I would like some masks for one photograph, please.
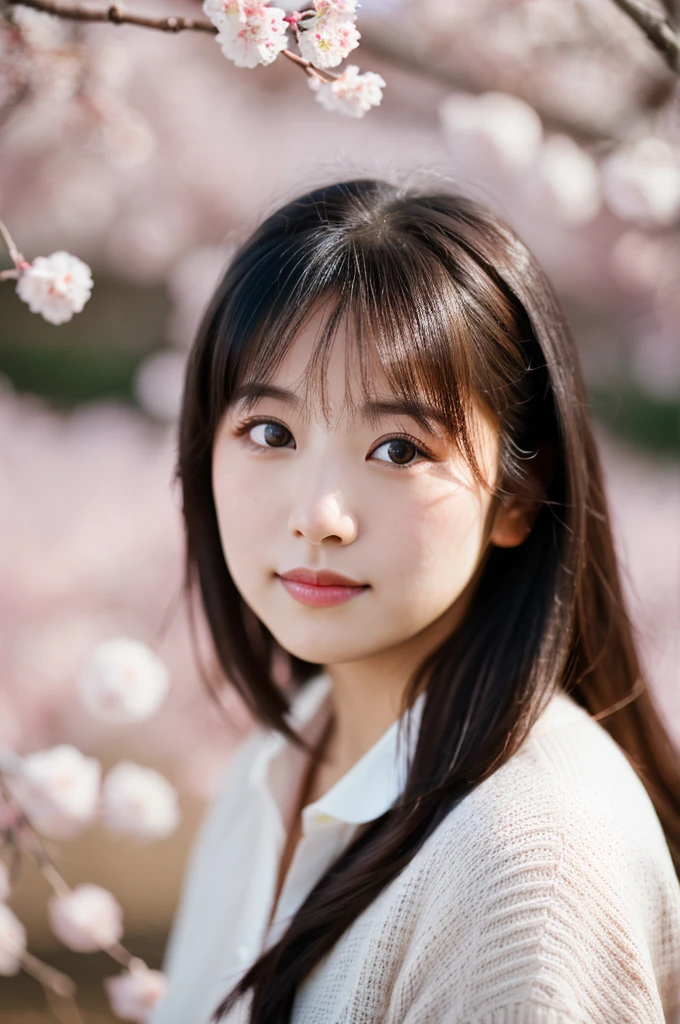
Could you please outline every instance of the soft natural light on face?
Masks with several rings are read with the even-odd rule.
[[[459,613],[457,604],[473,576],[486,547],[485,526],[491,498],[441,428],[416,407],[404,412],[382,380],[376,380],[371,405],[365,406],[357,380],[350,379],[354,413],[348,413],[345,398],[345,335],[340,328],[326,368],[330,417],[303,401],[301,386],[320,323],[320,313],[309,319],[268,386],[246,387],[222,418],[214,443],[213,488],[223,550],[232,578],[244,599],[285,649],[308,661],[330,665],[370,657],[389,648],[405,644],[443,620],[454,624]],[[334,572],[364,587],[350,599],[314,607],[296,600],[280,577],[296,569]],[[479,459],[492,486],[497,456],[497,434],[489,420],[478,415]]]

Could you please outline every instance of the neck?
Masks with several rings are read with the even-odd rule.
[[[325,666],[332,683],[331,693],[332,727],[325,746],[324,759],[327,769],[334,778],[340,778],[365,754],[400,716],[407,685],[420,664],[457,626],[465,610],[463,602],[456,602],[447,612],[418,635],[401,644],[362,660]]]

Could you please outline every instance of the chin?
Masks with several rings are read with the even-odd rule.
[[[321,665],[329,665],[350,662],[371,656],[376,652],[375,643],[357,644],[356,631],[354,636],[343,635],[344,631],[340,631],[340,636],[319,636],[319,628],[304,636],[299,634],[292,635],[291,631],[280,631],[270,630],[281,647],[290,654],[302,660]]]

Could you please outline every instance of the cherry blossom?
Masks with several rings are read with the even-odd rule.
[[[143,839],[161,839],[170,835],[177,827],[180,817],[176,791],[166,778],[156,770],[123,760],[106,775],[102,789],[102,809],[105,822],[111,829]]]
[[[122,636],[108,639],[95,646],[79,680],[79,688],[82,700],[87,708],[94,716],[113,723],[121,723],[146,720],[156,713],[168,691],[170,683],[168,671],[163,661],[149,648],[138,640]]]
[[[355,16],[357,5],[357,0],[315,0],[315,10],[318,15],[331,14],[350,18]]]
[[[162,972],[150,969],[140,960],[136,958],[131,961],[130,969],[116,976],[104,979],[104,983],[113,1013],[122,1020],[146,1024],[155,1005],[164,994],[166,989],[166,979]]]
[[[317,76],[309,78],[309,85],[315,91],[317,101],[327,110],[340,113],[355,118],[363,117],[368,110],[380,104],[382,99],[382,91],[386,84],[385,80],[378,74],[372,72],[360,73],[357,65],[348,65],[338,79],[331,83],[322,82]]]
[[[667,226],[673,223],[680,214],[680,151],[661,138],[646,137],[633,145],[619,149],[603,161],[602,174],[605,200],[611,211],[624,220],[645,224]]]
[[[316,0],[314,13],[311,18],[306,18],[301,22],[298,43],[301,55],[318,68],[324,69],[336,66],[355,48],[359,45],[360,34],[354,25],[356,4],[339,0]]]
[[[12,911],[4,903],[0,903],[0,975],[9,976],[17,974],[21,967],[21,960],[26,949],[26,931],[23,925]]]
[[[45,320],[56,325],[70,321],[75,313],[81,312],[91,293],[93,282],[89,266],[78,258],[61,249],[47,257],[38,257],[23,269],[17,282],[16,291],[19,297],[28,304],[31,312],[41,314]]]
[[[24,758],[17,773],[7,778],[9,788],[36,830],[51,838],[64,839],[72,837],[95,819],[98,805],[101,767],[96,759],[85,756],[72,745],[62,744],[47,750],[37,752]]]
[[[248,2],[244,0],[204,0],[203,10],[219,31],[216,39],[224,55],[238,67],[253,68],[260,64],[269,65],[287,45],[287,35],[288,27],[283,10],[277,7],[270,7],[267,2]]]
[[[48,919],[53,932],[68,948],[76,952],[90,952],[102,949],[106,949],[120,941],[123,933],[123,911],[116,899],[109,891],[95,884],[81,884],[66,894],[52,896],[48,902]]]
[[[440,106],[440,115],[444,129],[451,142],[454,152],[480,162],[495,164],[505,171],[517,172],[526,170],[535,164],[540,152],[542,137],[542,123],[536,111],[527,103],[515,97],[491,90],[479,96],[455,94],[445,99]]]

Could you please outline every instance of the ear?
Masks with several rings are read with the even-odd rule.
[[[503,500],[497,511],[489,539],[491,544],[500,547],[514,547],[519,545],[528,537],[540,508],[540,504],[516,497],[512,497]]]
[[[529,479],[525,488],[521,493],[506,496],[501,502],[497,510],[489,537],[490,543],[500,547],[511,547],[518,546],[526,540],[538,515],[546,501],[548,489],[554,476],[557,456],[555,441],[545,441],[540,444],[536,455],[529,465]]]

